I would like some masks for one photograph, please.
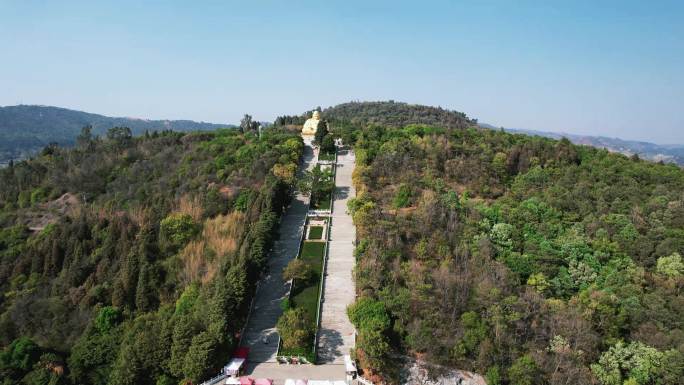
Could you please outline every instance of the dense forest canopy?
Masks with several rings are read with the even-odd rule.
[[[358,194],[348,206],[357,228],[355,284],[359,300],[347,311],[358,332],[356,356],[367,374],[394,384],[400,376],[397,357],[414,357],[437,365],[482,373],[490,385],[583,384],[680,384],[684,374],[684,171],[674,165],[652,163],[569,142],[481,128],[463,113],[395,102],[346,103],[321,111],[332,135],[355,147],[357,164],[353,179]],[[303,147],[300,137],[284,128],[300,128],[305,115],[282,116],[259,136],[251,129],[188,133],[167,132],[135,137],[129,128],[115,127],[99,138],[85,128],[71,150],[48,145],[38,157],[0,170],[0,384],[175,384],[184,380],[199,381],[215,371],[235,345],[279,217],[296,182],[296,171]]]
[[[402,127],[409,124],[416,124],[437,125],[441,127],[453,129],[460,129],[468,127],[476,123],[476,120],[470,119],[463,113],[436,107],[409,104],[391,101],[385,102],[352,102],[340,104],[323,110],[322,114],[325,118],[343,123],[350,123],[360,127],[375,124],[390,127]]]
[[[572,143],[473,127],[453,129],[438,125],[378,125],[370,124],[341,124],[337,134],[355,139],[357,165],[354,177],[358,195],[350,204],[359,237],[355,277],[360,300],[348,311],[358,330],[357,353],[363,367],[391,381],[397,378],[396,355],[411,355],[443,366],[474,371],[485,375],[489,384],[679,384],[684,375],[684,262],[684,172],[675,165],[655,164]],[[367,111],[376,111],[376,105],[370,104]]]
[[[110,128],[105,139],[95,138],[87,127],[72,150],[49,145],[39,156],[0,170],[0,341],[0,384],[176,384],[183,380],[199,381],[216,372],[235,346],[253,292],[275,232],[277,221],[289,198],[303,146],[298,135],[272,128],[258,137],[252,132],[242,134],[235,130],[189,133],[165,132],[135,137],[127,127]]]

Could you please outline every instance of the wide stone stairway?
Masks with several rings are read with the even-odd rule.
[[[340,150],[338,154],[335,180],[336,184],[332,216],[331,220],[329,249],[322,301],[321,320],[318,343],[318,363],[326,363],[343,364],[345,355],[354,347],[355,330],[347,315],[346,307],[355,301],[355,288],[352,276],[355,262],[354,255],[355,228],[351,217],[347,211],[347,201],[356,195],[352,183],[352,174],[355,164],[355,156],[352,150]]]

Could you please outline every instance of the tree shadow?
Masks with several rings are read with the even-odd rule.
[[[335,193],[335,199],[337,200],[341,200],[345,199],[349,196],[350,188],[351,187],[345,186],[341,187],[337,187]]]
[[[328,362],[332,361],[344,354],[341,350],[341,348],[344,344],[342,336],[337,330],[329,329],[325,329],[321,328],[319,332],[318,345],[318,353],[319,361]]]

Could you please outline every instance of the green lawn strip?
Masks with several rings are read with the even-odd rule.
[[[302,307],[307,314],[313,329],[316,329],[316,323],[318,308],[318,303],[321,287],[322,271],[325,248],[325,242],[307,242],[305,241],[302,246],[301,253],[299,257],[301,259],[311,266],[313,273],[312,278],[306,282],[294,281],[292,289],[290,305],[292,308]],[[279,355],[303,355],[308,357],[313,351],[313,340],[311,340],[309,346],[290,350],[281,349]]]
[[[335,159],[335,153],[323,153],[323,152],[319,154],[318,158],[319,160],[328,161],[334,161]]]
[[[324,228],[323,226],[311,226],[309,229],[309,234],[308,239],[313,240],[321,240],[323,236],[323,232]]]

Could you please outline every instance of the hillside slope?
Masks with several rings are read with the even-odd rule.
[[[112,139],[92,139],[71,149],[50,147],[34,158],[0,169],[0,367],[0,384],[27,384],[132,385],[177,384],[182,380],[198,383],[217,372],[236,345],[258,277],[262,272],[278,219],[289,199],[303,145],[298,135],[273,129],[259,137],[229,129],[209,132],[178,133],[168,131],[136,138],[121,132]]]
[[[83,127],[90,124],[93,128],[93,134],[102,135],[110,128],[117,126],[130,127],[134,135],[139,135],[148,132],[168,130],[181,131],[210,130],[228,126],[223,124],[215,124],[185,120],[149,120],[106,116],[56,107],[29,105],[12,106],[0,107],[0,163],[5,163],[11,159],[19,159],[35,153],[45,146],[53,142],[62,145],[72,145]]]
[[[354,141],[357,163],[354,180],[358,196],[349,204],[359,235],[355,276],[358,301],[348,312],[358,331],[357,356],[367,374],[378,375],[393,384],[401,381],[396,355],[406,355],[445,367],[469,370],[485,375],[489,384],[679,384],[684,373],[684,260],[684,171],[675,165],[653,163],[570,142],[473,127],[462,129],[416,125],[402,127],[354,124],[348,121],[333,125],[332,131]],[[378,116],[371,121],[393,120]]]

